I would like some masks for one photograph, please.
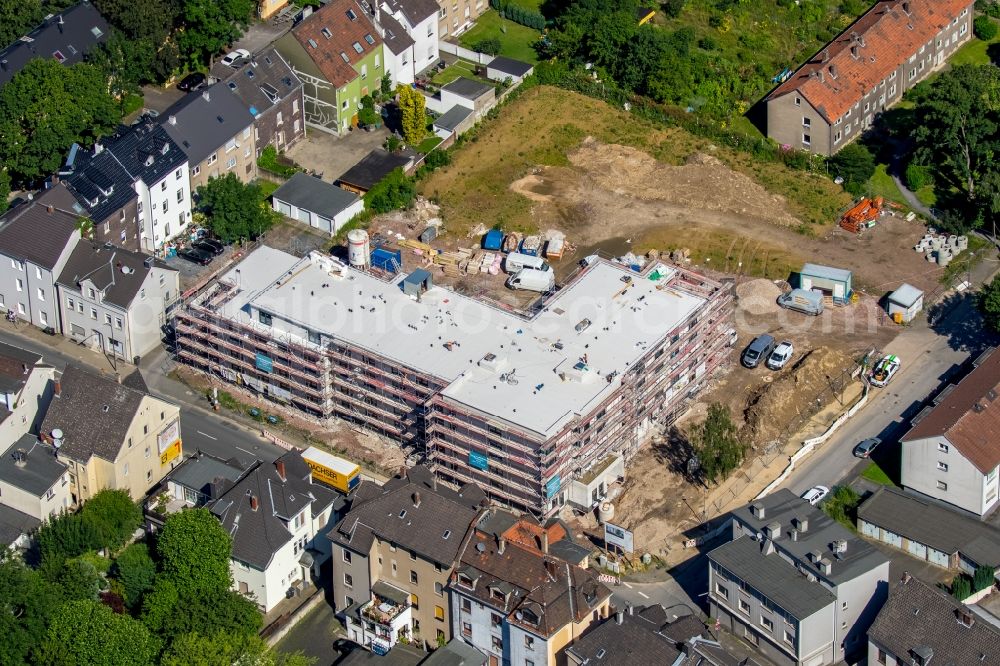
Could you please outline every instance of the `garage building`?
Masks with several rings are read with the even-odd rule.
[[[803,266],[799,274],[799,287],[806,290],[819,290],[826,296],[832,298],[833,304],[842,305],[849,303],[853,292],[852,287],[852,273],[848,270],[808,263]]]
[[[273,209],[289,218],[295,219],[330,234],[334,234],[350,219],[364,210],[364,204],[359,195],[303,173],[298,173],[272,194]]]
[[[904,283],[888,296],[888,314],[899,323],[911,322],[923,308],[923,292],[910,284]]]

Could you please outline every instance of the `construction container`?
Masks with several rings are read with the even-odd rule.
[[[372,267],[384,270],[388,272],[395,273],[399,271],[402,264],[401,255],[401,251],[391,251],[381,248],[377,248],[372,252],[371,259],[371,263]]]
[[[300,454],[311,469],[314,482],[318,481],[334,488],[346,494],[355,488],[360,481],[360,468],[357,464],[331,454],[314,447],[310,447]]]
[[[848,270],[807,263],[799,273],[799,287],[804,290],[819,290],[830,296],[835,304],[842,305],[849,303],[852,292],[852,273]]]
[[[521,242],[520,253],[532,256],[536,256],[540,253],[542,242],[540,236],[528,236]]]
[[[484,250],[500,251],[503,243],[503,231],[496,229],[492,229],[483,236],[482,246]]]
[[[371,253],[369,236],[366,230],[355,229],[348,232],[348,256],[349,264],[355,268],[363,268],[368,266]]]
[[[904,283],[889,295],[887,301],[887,310],[890,316],[898,323],[910,322],[923,308],[923,292],[910,284]]]
[[[556,238],[548,241],[545,250],[545,257],[552,259],[560,259],[563,255],[565,243],[564,239],[560,238]]]

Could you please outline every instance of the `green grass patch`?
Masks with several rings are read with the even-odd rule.
[[[869,466],[862,472],[861,476],[864,478],[881,485],[890,486],[894,486],[896,485],[879,465],[875,462],[871,462]]]
[[[475,77],[476,65],[471,62],[463,60],[459,60],[454,63],[434,76],[430,81],[437,86],[443,86],[461,77]]]
[[[883,164],[879,164],[868,184],[869,193],[873,196],[880,196],[888,200],[908,205],[902,193],[891,176],[887,173],[887,165]]]
[[[257,183],[265,197],[266,198],[271,196],[280,186],[278,183],[271,181],[263,179],[258,179]]]
[[[987,42],[974,37],[968,43],[963,46],[949,58],[949,65],[952,67],[965,64],[973,64],[977,65],[990,64],[991,60],[988,54],[988,49],[991,44],[997,43],[997,39],[991,42]]]
[[[459,38],[460,44],[464,47],[472,49],[474,45],[482,40],[494,38],[499,39],[501,46],[500,55],[535,64],[538,62],[538,56],[533,47],[542,35],[535,30],[502,18],[496,11],[490,10],[482,15],[476,20],[476,24]]]
[[[921,203],[929,207],[935,206],[937,202],[936,194],[933,185],[928,185],[914,192],[915,195]]]
[[[143,107],[144,101],[143,97],[141,95],[129,94],[123,98],[121,103],[122,111],[122,116],[126,117],[134,113]]]
[[[272,173],[283,177],[288,178],[303,170],[289,159],[278,153],[275,147],[268,145],[262,152],[260,156],[257,160],[258,167]]]
[[[439,136],[432,136],[423,140],[416,148],[417,151],[426,154],[435,148],[442,140]]]

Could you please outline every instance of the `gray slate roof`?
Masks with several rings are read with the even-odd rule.
[[[887,562],[887,558],[873,546],[845,528],[825,514],[822,510],[809,504],[787,489],[781,489],[753,503],[763,506],[765,510],[764,519],[759,519],[750,512],[751,505],[745,505],[732,511],[733,518],[753,532],[759,534],[767,526],[777,522],[780,527],[781,535],[775,542],[775,547],[786,553],[795,560],[808,567],[810,571],[836,585],[853,579]],[[831,574],[821,573],[812,563],[808,555],[817,550],[823,557],[831,562]],[[789,537],[795,519],[807,519],[809,528],[804,532],[800,530],[795,542]],[[847,551],[839,558],[835,557],[830,547],[836,540],[844,540],[847,544]]]
[[[92,219],[99,223],[138,197],[133,185],[134,180],[132,176],[114,154],[106,148],[96,155],[92,152],[77,148],[73,155],[72,164],[64,165],[61,185],[65,186],[70,191]],[[176,156],[179,150],[175,148],[171,158]]]
[[[56,458],[55,448],[40,443],[34,435],[24,434],[0,459],[0,480],[35,496],[41,496],[50,488],[57,483],[66,471],[66,466]],[[20,465],[18,462],[18,453],[24,454]]]
[[[110,30],[105,20],[91,4],[85,0],[60,13],[47,18],[27,35],[17,40],[0,52],[0,58],[6,65],[0,69],[0,86],[5,85],[30,61],[36,58],[53,58],[66,65],[72,65],[82,61],[88,52],[108,37]]]
[[[73,210],[74,198],[65,188],[54,189],[41,193],[39,198],[17,207],[2,218],[0,225],[0,254],[23,261],[29,261],[51,271],[67,245],[73,241],[76,230],[76,221],[81,212]]]
[[[59,456],[86,463],[93,455],[113,462],[117,457],[142,401],[148,393],[137,369],[119,384],[114,378],[87,371],[71,364],[66,366],[61,378],[61,396],[53,398],[41,426],[42,433],[49,435],[53,429],[63,430],[64,440]]]
[[[187,459],[170,473],[170,480],[179,485],[183,486],[201,494],[200,503],[221,498],[245,472],[247,468],[240,463],[238,459],[234,458],[226,460],[198,451],[197,454]]]
[[[251,116],[258,117],[290,96],[301,96],[302,83],[288,64],[273,47],[269,46],[262,51],[253,55],[251,59],[241,61],[239,68],[234,71],[224,65],[232,73],[221,82],[239,98],[246,107]]]
[[[396,477],[385,484],[378,495],[362,501],[357,495],[349,512],[328,535],[331,540],[355,551],[367,553],[375,537],[413,551],[426,559],[449,567],[457,558],[463,540],[478,514],[476,507],[484,496],[479,488],[468,484],[456,492],[433,483],[428,470],[419,466],[407,471],[407,477]],[[366,497],[372,495],[370,486],[363,492]],[[362,483],[359,488],[369,485]]]
[[[517,77],[523,77],[534,67],[528,63],[514,59],[502,56],[498,56],[486,66],[491,69],[496,69],[504,73]]]
[[[460,77],[442,87],[442,90],[446,90],[451,93],[470,100],[475,100],[492,90],[495,90],[493,86],[478,80],[473,79],[466,77]]]
[[[652,606],[632,613],[625,612],[620,619],[617,615],[613,615],[567,648],[567,653],[573,655],[576,659],[596,666],[626,664],[630,666],[661,666],[672,663],[680,654],[677,643],[660,632],[664,624],[658,616],[663,612],[659,606]],[[651,609],[653,613],[643,613]]]
[[[23,534],[28,534],[40,526],[41,522],[37,519],[24,513],[0,503],[0,544],[10,546]]]
[[[280,187],[272,195],[274,199],[288,203],[294,206],[317,214],[328,219],[332,219],[359,200],[358,195],[330,183],[325,182],[318,178],[299,172]]]
[[[379,655],[366,649],[356,649],[345,655],[336,662],[337,666],[417,666],[426,655],[423,651],[412,646],[400,643],[396,643],[386,655]]]
[[[717,548],[708,554],[710,560],[732,573],[798,619],[805,619],[836,601],[836,596],[819,582],[812,582],[801,572],[775,552],[766,555],[762,550],[763,544],[745,536]]]
[[[436,650],[421,662],[421,666],[481,666],[487,662],[487,656],[458,638],[454,638],[443,647]]]
[[[394,16],[385,12],[381,13],[380,23],[385,32],[383,36],[383,43],[390,51],[396,55],[400,54],[415,43],[413,39],[402,25],[398,22]],[[434,2],[435,11],[437,11],[437,6]]]
[[[460,124],[464,121],[473,113],[473,109],[456,104],[434,121],[433,126],[450,132],[455,131]]]
[[[906,582],[899,582],[890,589],[889,597],[867,633],[871,641],[910,664],[913,656],[912,650],[923,647],[933,650],[932,666],[1000,665],[1000,629],[973,613],[974,622],[971,627],[964,626],[958,619],[958,613],[967,608],[945,592],[910,576]]]
[[[384,0],[393,12],[401,11],[411,25],[415,27],[422,21],[429,17],[437,14],[439,10],[439,6],[435,0]],[[384,21],[385,17],[385,12],[383,11],[380,18]]]
[[[380,148],[372,151],[339,177],[338,181],[366,190],[370,189],[397,168],[405,168],[410,164],[411,158],[405,155],[390,153]]]
[[[92,281],[98,289],[104,291],[104,301],[127,310],[139,293],[148,275],[154,266],[167,270],[175,270],[148,255],[90,241],[80,241],[70,256],[62,272],[57,279],[57,283],[75,290],[80,290],[80,283],[86,279]]]
[[[198,165],[210,155],[224,146],[230,139],[239,136],[242,141],[241,132],[252,124],[253,118],[247,105],[224,84],[216,84],[206,89],[190,93],[162,113],[159,118],[160,124],[188,158],[191,166]]]
[[[1000,529],[964,514],[952,510],[933,502],[912,496],[899,489],[882,486],[857,509],[859,519],[947,554],[962,553],[978,564],[1000,567]]]

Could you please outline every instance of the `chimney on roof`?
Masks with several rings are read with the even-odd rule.
[[[22,468],[26,466],[26,462],[27,456],[26,452],[22,449],[17,449],[14,453],[13,458],[14,456],[16,466]]]
[[[904,1],[901,6],[903,11],[908,15],[912,14],[911,13],[911,9],[910,2],[908,1]]]
[[[206,101],[210,101],[210,95],[209,90],[206,89],[206,90],[202,92],[202,98]]]
[[[625,613],[622,611],[618,611],[616,614],[615,618],[616,624],[621,625],[624,623],[624,617]]]
[[[547,572],[555,579],[557,572],[557,565],[556,561],[546,558],[544,561],[544,565]]]
[[[506,539],[503,537],[499,537],[498,542],[498,554],[503,555],[505,551],[506,545]]]
[[[904,572],[901,577],[901,583],[905,585],[909,583],[912,578],[908,571],[904,571]]]
[[[798,516],[794,518],[794,524],[796,528],[799,532],[804,533],[808,531],[809,523],[807,518]]]
[[[414,508],[419,508],[421,501],[421,497],[419,491],[412,492],[412,500]]]
[[[256,496],[254,496],[248,489],[247,493],[249,498],[250,507],[252,511],[258,511],[258,500]]]
[[[171,125],[176,125],[177,123],[176,115],[172,114],[168,116],[168,123]]]
[[[61,383],[61,379],[54,379],[53,384],[53,395],[57,398],[61,397],[61,392],[62,388]]]
[[[435,492],[437,491],[437,483],[438,481],[436,475],[432,475],[431,478],[431,490]]]
[[[57,23],[59,32],[61,33],[63,32],[64,20],[62,15],[59,15]]]
[[[850,50],[851,54],[851,55],[854,59],[858,59],[859,57],[859,47],[856,45],[852,45]]]
[[[837,70],[835,65],[831,63],[828,67],[830,74],[833,79],[837,79]]]
[[[50,205],[47,205],[46,207],[46,211],[48,214],[52,214],[54,211],[54,206]]]
[[[283,460],[277,459],[274,464],[278,475],[282,482],[284,482],[287,480],[285,463]]]
[[[975,619],[971,611],[964,607],[955,609],[955,613],[958,623],[967,628],[971,628],[975,624]]]
[[[103,146],[100,142],[96,142],[94,145],[94,154],[95,156],[99,154],[103,151]]]
[[[401,466],[400,470],[398,475],[400,479],[407,479],[408,477],[408,472],[406,466]]]
[[[751,505],[750,510],[751,515],[760,520],[765,519],[765,507],[762,503],[758,502]]]
[[[541,538],[541,549],[544,554],[548,554],[549,550],[549,536],[547,531],[543,531]]]
[[[821,56],[822,60],[820,60],[824,63],[828,62],[830,58],[829,49],[825,48],[822,52]]]

